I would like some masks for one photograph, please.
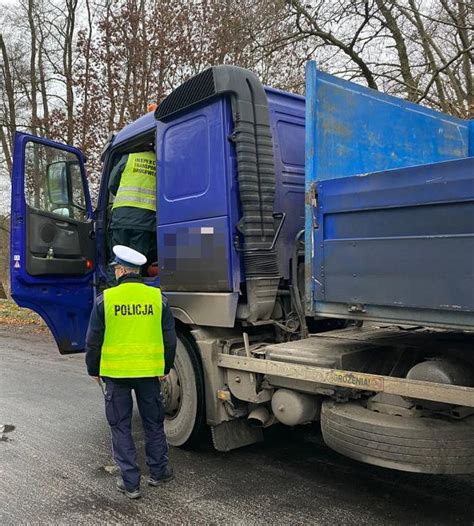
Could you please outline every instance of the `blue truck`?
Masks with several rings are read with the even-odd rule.
[[[93,211],[85,171],[86,160],[78,148],[23,133],[16,134],[12,180],[11,240],[11,293],[18,305],[32,309],[46,321],[62,354],[81,352],[94,296],[106,287],[110,248],[108,227],[113,199],[107,187],[110,172],[123,154],[152,143],[157,155],[157,272],[144,277],[149,286],[161,286],[167,295],[177,323],[178,345],[175,367],[162,385],[166,406],[165,426],[169,442],[176,446],[199,443],[210,433],[216,450],[226,451],[262,440],[265,428],[277,423],[291,426],[319,421],[325,443],[345,456],[389,468],[425,473],[461,473],[474,471],[474,295],[474,124],[398,99],[318,71],[314,62],[307,64],[306,98],[263,86],[255,74],[234,66],[212,67],[179,86],[157,108],[110,137],[102,155],[103,168],[97,205]]]

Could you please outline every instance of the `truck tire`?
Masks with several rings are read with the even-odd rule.
[[[362,462],[403,471],[438,474],[455,474],[474,472],[474,415],[458,421],[432,417],[402,417],[383,414],[372,411],[363,406],[361,402],[336,403],[330,399],[322,403],[321,426],[324,440],[327,445],[343,455]]]
[[[205,437],[206,424],[205,409],[204,380],[201,364],[193,342],[190,336],[178,331],[178,336],[174,370],[172,370],[167,381],[161,385],[165,401],[166,412],[164,425],[168,443],[174,446],[198,446]],[[173,397],[171,410],[169,396]]]

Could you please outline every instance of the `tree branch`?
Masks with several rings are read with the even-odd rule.
[[[432,85],[435,81],[439,74],[446,70],[452,64],[461,57],[465,53],[470,51],[474,49],[474,46],[472,46],[465,50],[461,50],[452,58],[442,66],[438,68],[434,73],[433,71],[432,77],[421,96],[418,98],[417,103],[419,103],[425,99]]]

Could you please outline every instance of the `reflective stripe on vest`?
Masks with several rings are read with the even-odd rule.
[[[118,286],[104,290],[105,331],[101,354],[100,367],[100,376],[115,378],[133,378],[164,376],[165,360],[162,327],[162,298],[160,289],[148,286],[142,283],[124,283]]]
[[[126,206],[150,210],[156,212],[156,158],[154,152],[141,152],[128,155],[127,162],[121,176],[120,184],[112,208],[113,209]]]

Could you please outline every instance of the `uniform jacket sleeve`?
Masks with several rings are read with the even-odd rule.
[[[173,366],[175,357],[177,340],[175,328],[175,321],[167,300],[163,295],[162,327],[164,347],[165,351],[165,374],[168,374]]]
[[[119,187],[122,174],[128,159],[128,154],[124,154],[119,160],[117,164],[113,168],[110,175],[108,188],[111,193],[115,196],[117,193]]]
[[[104,300],[102,294],[97,297],[90,317],[88,329],[86,337],[86,357],[85,357],[88,374],[91,376],[99,376],[101,349],[103,342],[105,330]]]

